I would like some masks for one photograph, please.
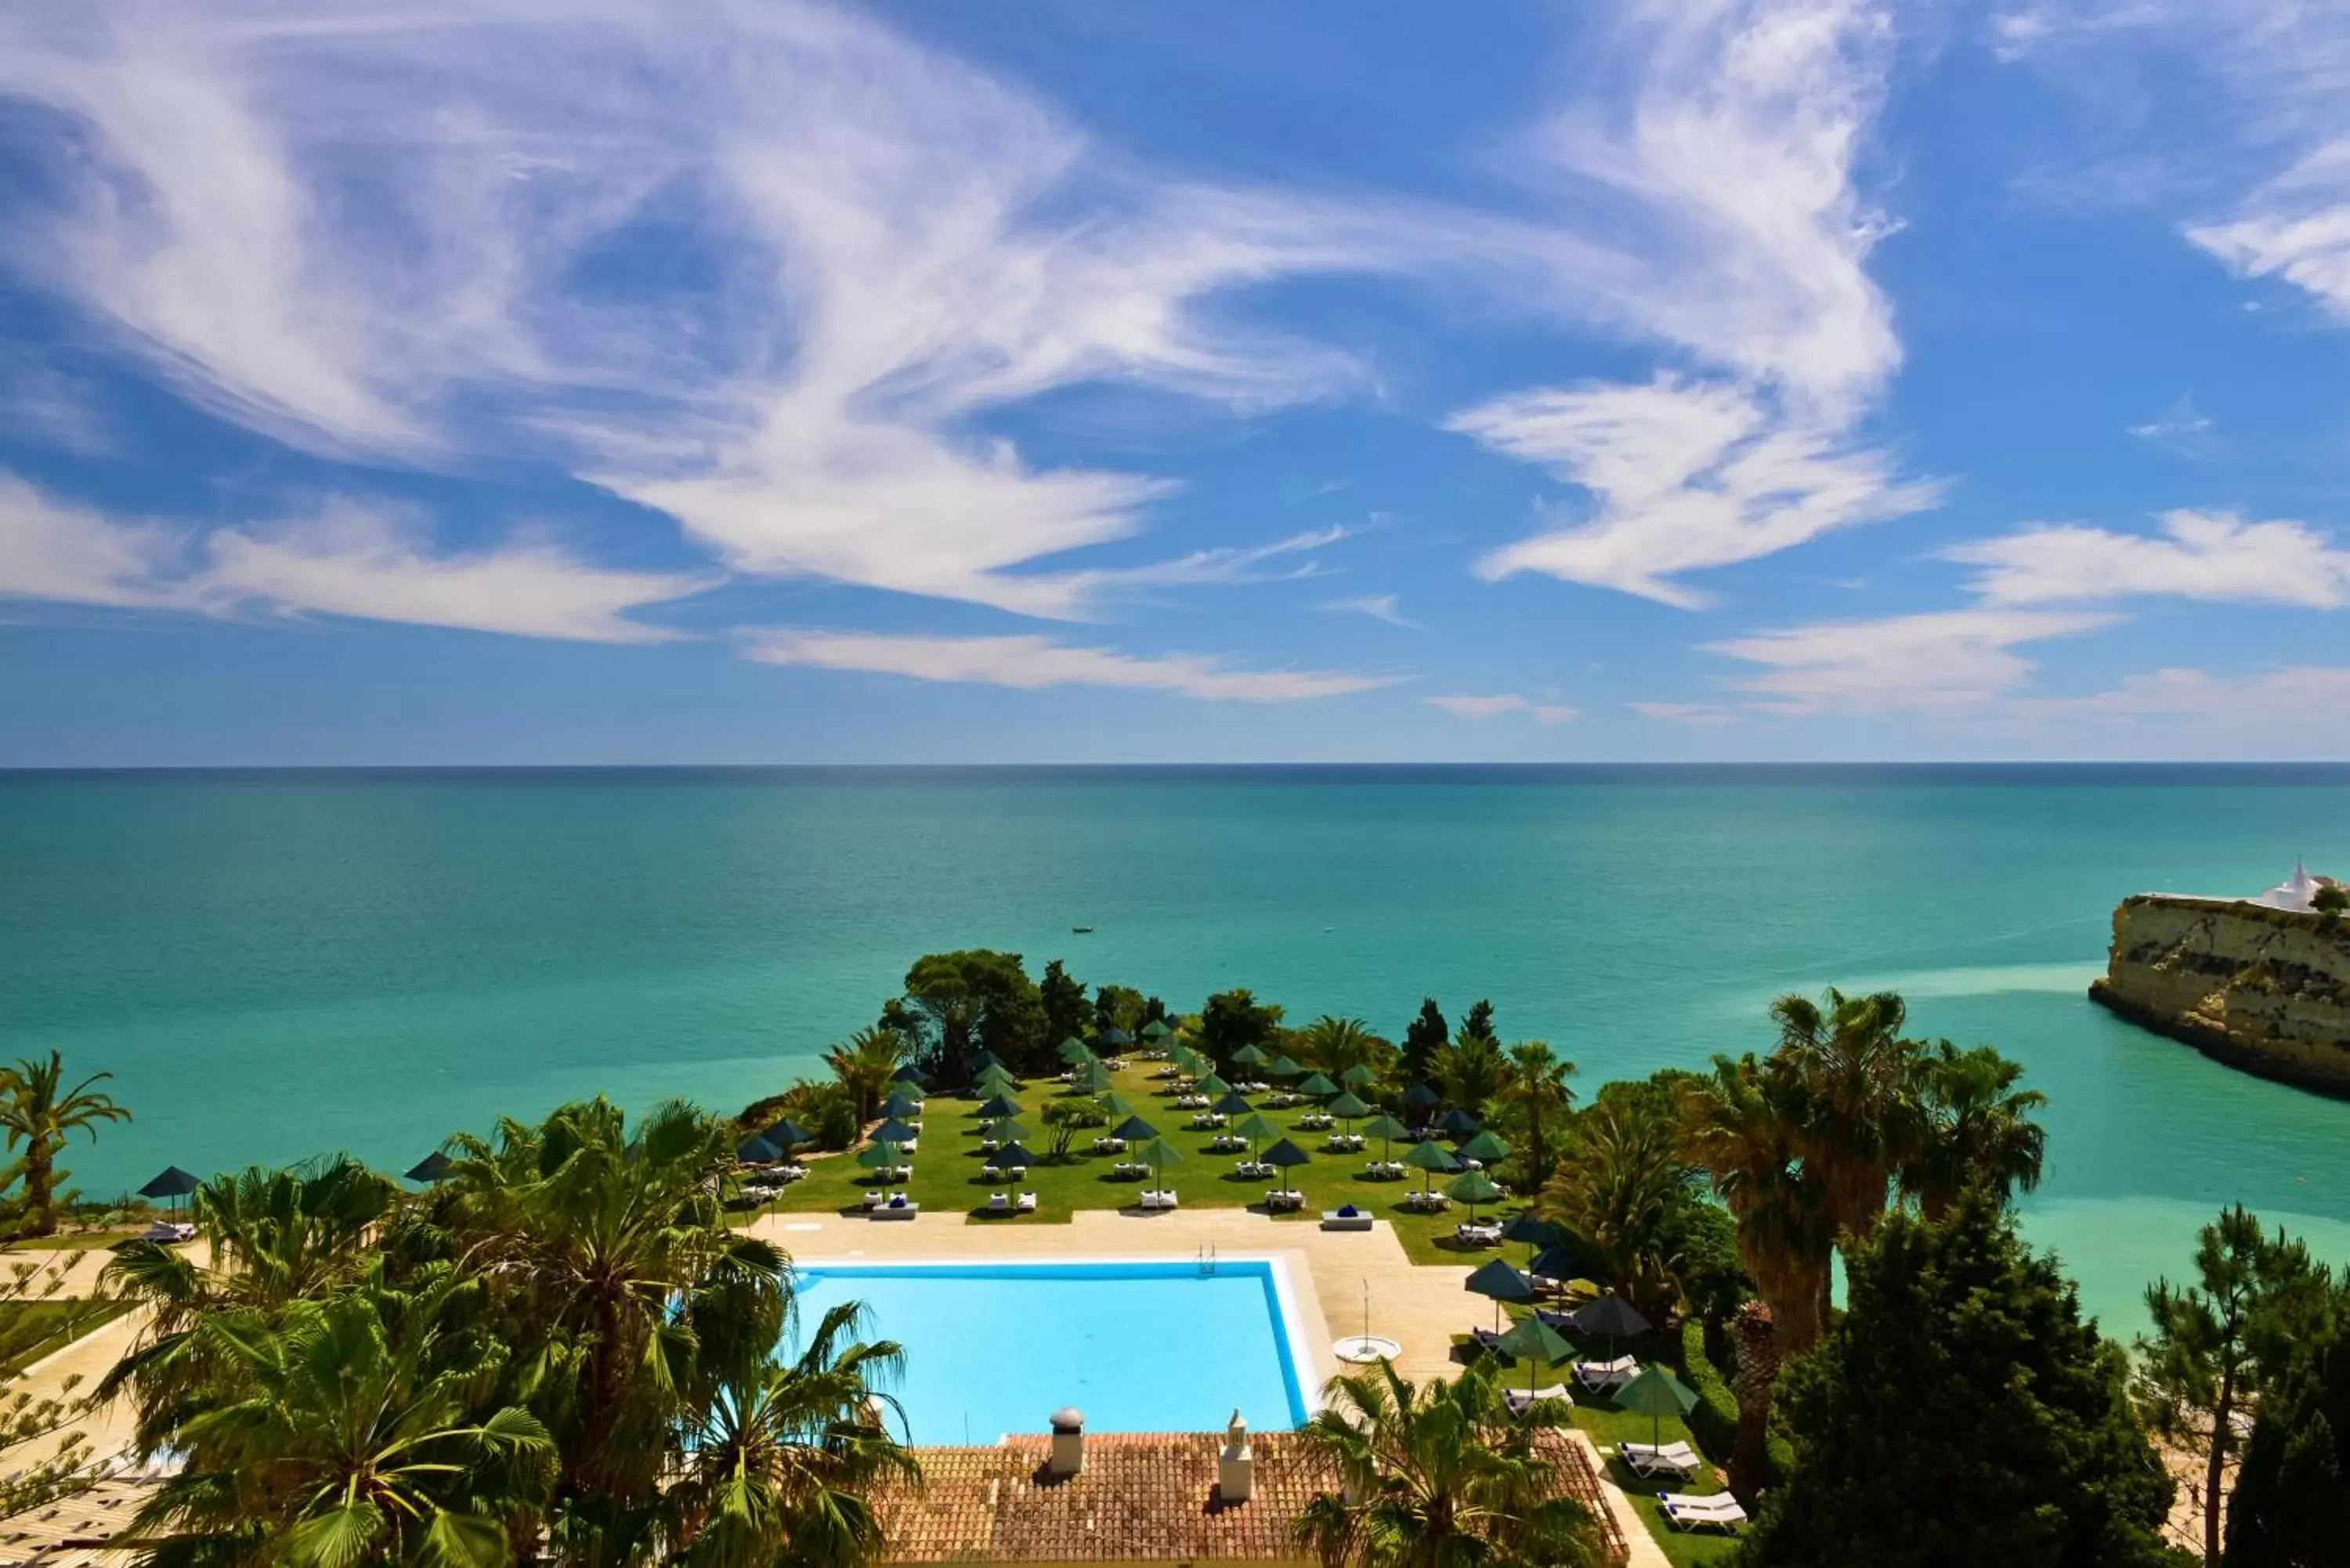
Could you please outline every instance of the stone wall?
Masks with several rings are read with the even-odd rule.
[[[2125,1018],[2189,1044],[2244,1071],[2350,1096],[2350,919],[2237,902],[2158,895],[2127,898],[2116,910],[2107,975],[2091,985],[2091,997]]]

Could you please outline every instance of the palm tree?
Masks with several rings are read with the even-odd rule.
[[[511,1404],[474,1417],[473,1392],[494,1376],[504,1349],[480,1324],[483,1287],[443,1266],[429,1271],[411,1291],[390,1288],[378,1275],[363,1287],[328,1302],[296,1301],[275,1314],[247,1307],[209,1318],[195,1331],[243,1375],[192,1392],[174,1427],[173,1444],[185,1461],[141,1510],[131,1530],[161,1562],[264,1561],[309,1568],[420,1561],[460,1568],[495,1568],[513,1560],[504,1516],[544,1492],[554,1445],[535,1416]]]
[[[1944,1039],[1923,1062],[1922,1145],[1901,1176],[1904,1193],[1916,1198],[1926,1220],[1938,1220],[1966,1187],[1983,1185],[2003,1203],[2016,1191],[2034,1191],[2042,1177],[2047,1132],[2033,1117],[2046,1104],[2045,1095],[2016,1087],[2024,1068],[1988,1045],[1962,1051]]]
[[[871,1386],[899,1375],[903,1353],[891,1342],[842,1344],[860,1327],[862,1306],[845,1302],[829,1310],[795,1361],[737,1368],[703,1400],[684,1447],[684,1469],[668,1498],[678,1517],[676,1555],[697,1568],[764,1568],[782,1563],[795,1568],[855,1568],[877,1560],[886,1544],[870,1494],[884,1482],[920,1477],[913,1452],[892,1438],[875,1404],[895,1410],[895,1400]]]
[[[828,1050],[824,1059],[854,1097],[859,1124],[872,1120],[891,1087],[893,1076],[906,1057],[905,1040],[895,1030],[868,1025]]]
[[[1598,1522],[1586,1506],[1559,1490],[1552,1463],[1537,1451],[1534,1432],[1571,1423],[1565,1402],[1540,1401],[1523,1417],[1512,1417],[1491,1364],[1482,1363],[1451,1383],[1438,1378],[1421,1390],[1382,1361],[1374,1370],[1334,1378],[1326,1386],[1325,1407],[1298,1436],[1335,1470],[1342,1490],[1315,1498],[1299,1517],[1298,1538],[1326,1568],[1465,1568],[1477,1563],[1538,1563],[1564,1568],[1594,1568],[1606,1560]]]
[[[9,1150],[23,1146],[26,1199],[30,1217],[23,1234],[38,1237],[53,1234],[57,1227],[55,1210],[56,1159],[74,1130],[88,1130],[94,1141],[99,1123],[131,1120],[130,1112],[91,1086],[112,1078],[109,1072],[92,1075],[69,1089],[62,1089],[62,1054],[54,1049],[46,1061],[21,1059],[13,1069],[0,1070],[0,1129],[5,1129]]]
[[[1736,1380],[1740,1397],[1739,1432],[1730,1475],[1732,1489],[1752,1499],[1762,1485],[1772,1386],[1778,1363],[1807,1350],[1819,1338],[1827,1301],[1833,1234],[1824,1184],[1795,1145],[1804,1103],[1785,1079],[1749,1054],[1739,1059],[1715,1056],[1713,1075],[1685,1082],[1679,1094],[1684,1155],[1707,1174],[1732,1216],[1737,1251],[1769,1312],[1768,1367]],[[1742,1336],[1741,1373],[1750,1366],[1745,1336]]]
[[[1395,1054],[1393,1044],[1375,1033],[1361,1018],[1340,1018],[1326,1013],[1297,1033],[1293,1044],[1299,1057],[1334,1078],[1357,1065],[1366,1065],[1383,1077],[1388,1074]]]
[[[1549,1129],[1571,1109],[1575,1095],[1566,1081],[1578,1071],[1575,1063],[1558,1057],[1547,1043],[1527,1040],[1510,1048],[1498,1096],[1500,1104],[1526,1133],[1525,1156],[1530,1187],[1538,1187],[1550,1179],[1553,1165]]]
[[[1689,1198],[1693,1173],[1681,1148],[1679,1124],[1668,1108],[1647,1099],[1606,1096],[1575,1118],[1568,1158],[1539,1194],[1539,1210],[1561,1222],[1596,1254],[1596,1262],[1613,1288],[1655,1321],[1668,1317],[1678,1295],[1674,1219]]]
[[[442,1189],[443,1218],[462,1255],[499,1281],[505,1306],[545,1364],[544,1386],[535,1403],[556,1437],[559,1461],[549,1530],[575,1563],[622,1562],[638,1551],[655,1527],[656,1481],[677,1455],[673,1435],[690,1416],[689,1391],[713,1368],[742,1367],[775,1344],[784,1316],[785,1261],[771,1245],[732,1231],[723,1208],[735,1137],[723,1124],[678,1101],[660,1105],[640,1120],[631,1139],[621,1111],[604,1099],[562,1106],[537,1126],[504,1122],[494,1143],[462,1137]]]
[[[1770,1008],[1781,1029],[1781,1044],[1769,1059],[1768,1069],[1801,1104],[1792,1127],[1798,1152],[1820,1183],[1833,1232],[1848,1232],[1853,1241],[1866,1241],[1887,1206],[1894,1180],[1921,1142],[1918,1065],[1922,1047],[1900,1037],[1907,1005],[1893,992],[1849,998],[1831,987],[1820,1005],[1798,995],[1782,996]]]
[[[1440,1049],[1436,1055],[1436,1077],[1448,1102],[1473,1116],[1482,1116],[1504,1082],[1507,1067],[1498,1043],[1481,1035],[1463,1035]]]

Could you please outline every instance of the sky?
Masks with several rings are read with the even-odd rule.
[[[1422,5],[811,5],[718,0],[56,3],[0,8],[0,766],[938,762],[2195,759],[2350,757],[2350,8],[2288,0],[1595,0],[1479,6],[1474,25]]]

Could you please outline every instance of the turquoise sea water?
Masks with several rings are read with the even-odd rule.
[[[842,1300],[862,1303],[868,1314],[863,1336],[893,1339],[906,1350],[905,1376],[893,1389],[916,1443],[991,1443],[1007,1433],[1042,1434],[1054,1410],[1071,1406],[1084,1413],[1088,1432],[1190,1432],[1221,1430],[1235,1408],[1258,1431],[1304,1425],[1308,1412],[1268,1263],[1228,1261],[1204,1276],[1192,1263],[817,1264],[802,1272],[799,1308],[803,1333]]]
[[[2256,891],[2302,855],[2318,870],[2350,868],[2350,769],[1364,769],[0,775],[0,1055],[59,1045],[75,1067],[110,1067],[139,1119],[68,1161],[88,1191],[123,1190],[171,1160],[200,1171],[343,1147],[402,1168],[452,1131],[600,1089],[634,1105],[675,1093],[727,1111],[815,1066],[822,1045],[870,1018],[919,952],[994,945],[1157,992],[1182,1009],[1237,983],[1306,1019],[1324,1010],[1363,1015],[1393,1035],[1430,992],[1453,1014],[1491,995],[1504,1037],[1544,1036],[1580,1063],[1585,1084],[1769,1044],[1763,1004],[1786,988],[1898,986],[1918,1032],[2001,1044],[2053,1098],[2050,1179],[2028,1210],[2034,1236],[2061,1249],[2093,1305],[2126,1332],[2145,1278],[2182,1265],[2194,1225],[2239,1198],[2350,1262],[2350,1106],[2249,1078],[2103,1015],[2082,994],[2102,962],[2112,904],[2132,890]]]

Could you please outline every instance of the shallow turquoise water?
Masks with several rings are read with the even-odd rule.
[[[58,1044],[75,1065],[111,1067],[140,1120],[68,1160],[88,1189],[120,1190],[172,1160],[199,1170],[344,1147],[403,1167],[452,1130],[601,1089],[633,1104],[680,1093],[727,1110],[813,1067],[823,1044],[869,1018],[920,951],[983,944],[1067,960],[1082,980],[1125,980],[1191,1009],[1210,991],[1244,983],[1300,1016],[1357,1012],[1392,1035],[1430,992],[1454,1014],[1490,994],[1505,1037],[1544,1036],[1582,1064],[1585,1084],[1769,1043],[1762,1005],[1788,987],[1898,985],[1921,1032],[2001,1044],[2053,1098],[2051,1178],[2029,1210],[2034,1235],[2061,1248],[2095,1309],[2133,1330],[2143,1281],[2183,1263],[2194,1225],[2238,1198],[2350,1261],[2350,1106],[2248,1078],[2106,1017],[2085,1001],[2118,897],[2145,888],[2248,892],[2277,880],[2300,853],[2317,869],[2350,867],[2350,769],[2266,770],[1345,770],[0,776],[0,1054]]]
[[[818,1264],[803,1272],[799,1304],[803,1333],[842,1300],[860,1302],[868,1313],[860,1337],[896,1340],[906,1351],[904,1376],[893,1389],[915,1443],[930,1445],[990,1443],[1009,1433],[1044,1434],[1054,1410],[1073,1406],[1084,1414],[1088,1433],[1221,1431],[1236,1408],[1253,1430],[1284,1429],[1304,1424],[1307,1413],[1267,1263],[1227,1261],[1204,1276],[1191,1263],[889,1265]]]

